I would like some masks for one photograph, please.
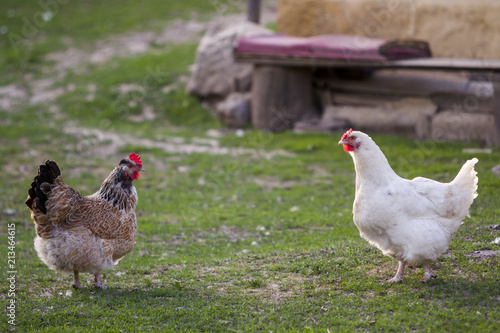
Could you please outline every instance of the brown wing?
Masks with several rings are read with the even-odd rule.
[[[45,203],[46,212],[44,219],[52,225],[59,225],[67,223],[70,216],[72,216],[79,208],[83,201],[84,197],[82,196],[76,191],[64,183],[61,176],[60,176],[55,179],[54,184],[50,185],[46,183],[41,187],[47,197],[47,201]],[[50,190],[44,188],[50,186]]]
[[[96,236],[103,239],[112,239],[121,238],[133,219],[135,219],[135,214],[132,212],[127,213],[116,208],[106,201],[98,198],[90,197],[85,197],[83,203],[75,213],[69,218],[68,223],[69,228],[73,225],[82,223]]]
[[[89,230],[96,236],[103,239],[115,239],[119,238],[128,239],[134,234],[133,229],[135,222],[135,213],[132,211],[127,211],[120,210],[101,198],[92,196],[88,197],[84,197],[72,188],[64,183],[61,176],[57,176],[50,185],[47,181],[39,185],[40,189],[46,197],[43,207],[45,211],[39,209],[37,204],[39,199],[28,196],[29,206],[33,213],[33,219],[37,226],[37,232],[40,236],[45,234],[49,235],[55,225],[61,230],[68,230],[73,229],[75,232],[83,227]]]

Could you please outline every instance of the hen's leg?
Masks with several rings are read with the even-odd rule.
[[[103,283],[102,279],[102,275],[100,273],[96,273],[98,274],[95,274],[94,287],[96,288],[105,289],[108,287]]]
[[[431,272],[430,266],[428,262],[425,262],[423,265],[424,273],[424,277],[422,281],[423,282],[427,282],[433,278],[434,278],[437,276]]]
[[[399,261],[399,265],[398,270],[395,276],[386,282],[392,283],[399,282],[403,280],[402,277],[403,271],[405,267],[406,263],[405,261]]]
[[[80,289],[82,288],[80,283],[79,276],[79,272],[75,270],[74,273],[74,281],[72,287],[76,289]]]

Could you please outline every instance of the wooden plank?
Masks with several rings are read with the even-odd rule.
[[[443,109],[449,109],[462,112],[475,113],[493,113],[494,107],[494,100],[493,96],[478,96],[471,93],[447,92],[436,92],[431,94],[430,99],[434,103],[439,107]]]
[[[388,69],[381,69],[365,80],[359,80],[339,78],[334,76],[325,78],[316,79],[321,85],[331,90],[342,92],[365,94],[372,94],[388,96],[414,96],[429,97],[432,93],[439,92],[467,92],[469,87],[475,88],[478,84],[470,82],[466,73],[458,71],[453,72],[447,71],[433,71]],[[487,83],[490,87],[492,83]]]
[[[258,24],[260,21],[260,0],[247,0],[247,20]]]
[[[372,68],[376,69],[385,68],[411,69],[430,70],[455,70],[492,71],[500,71],[500,61],[496,60],[462,59],[440,58],[423,58],[406,60],[388,61],[351,61],[343,59],[318,58],[300,57],[259,55],[245,54],[238,54],[234,53],[234,59],[238,62],[246,62],[263,65],[310,67],[327,67],[350,68]]]
[[[273,132],[279,132],[292,128],[297,121],[319,118],[314,109],[312,83],[312,74],[310,69],[306,68],[288,68],[272,66],[256,66],[253,73],[252,94],[252,122],[255,128]]]
[[[331,96],[332,104],[339,105],[345,105],[367,107],[377,107],[384,106],[391,103],[400,101],[404,97],[392,95],[368,94],[351,93],[335,92],[331,92]]]
[[[439,58],[422,58],[418,59],[402,60],[389,62],[389,66],[394,67],[420,69],[424,69],[461,70],[487,71],[500,70],[500,61],[496,60],[465,59]]]
[[[382,62],[371,62],[367,61],[363,62],[346,62],[345,60],[321,58],[291,57],[284,57],[259,55],[241,54],[234,54],[234,58],[236,62],[243,62],[252,63],[260,65],[272,65],[276,66],[299,67],[352,67],[356,68],[363,67],[378,68],[384,65]]]

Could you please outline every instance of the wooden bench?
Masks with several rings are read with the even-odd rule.
[[[254,71],[252,91],[252,114],[256,128],[280,131],[291,127],[298,118],[307,119],[308,115],[306,110],[312,103],[312,69],[322,68],[345,69],[405,69],[430,71],[434,70],[457,71],[486,72],[493,73],[492,78],[494,89],[494,108],[495,144],[500,144],[500,61],[494,60],[486,60],[439,58],[424,58],[401,60],[351,60],[309,56],[290,56],[286,55],[240,52],[235,47],[234,58],[236,62],[254,64]]]

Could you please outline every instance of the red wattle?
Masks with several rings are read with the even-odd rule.
[[[135,172],[130,175],[130,176],[132,180],[137,180],[140,176],[139,172]]]
[[[354,151],[354,147],[350,145],[344,144],[343,147],[344,151],[347,152]]]

